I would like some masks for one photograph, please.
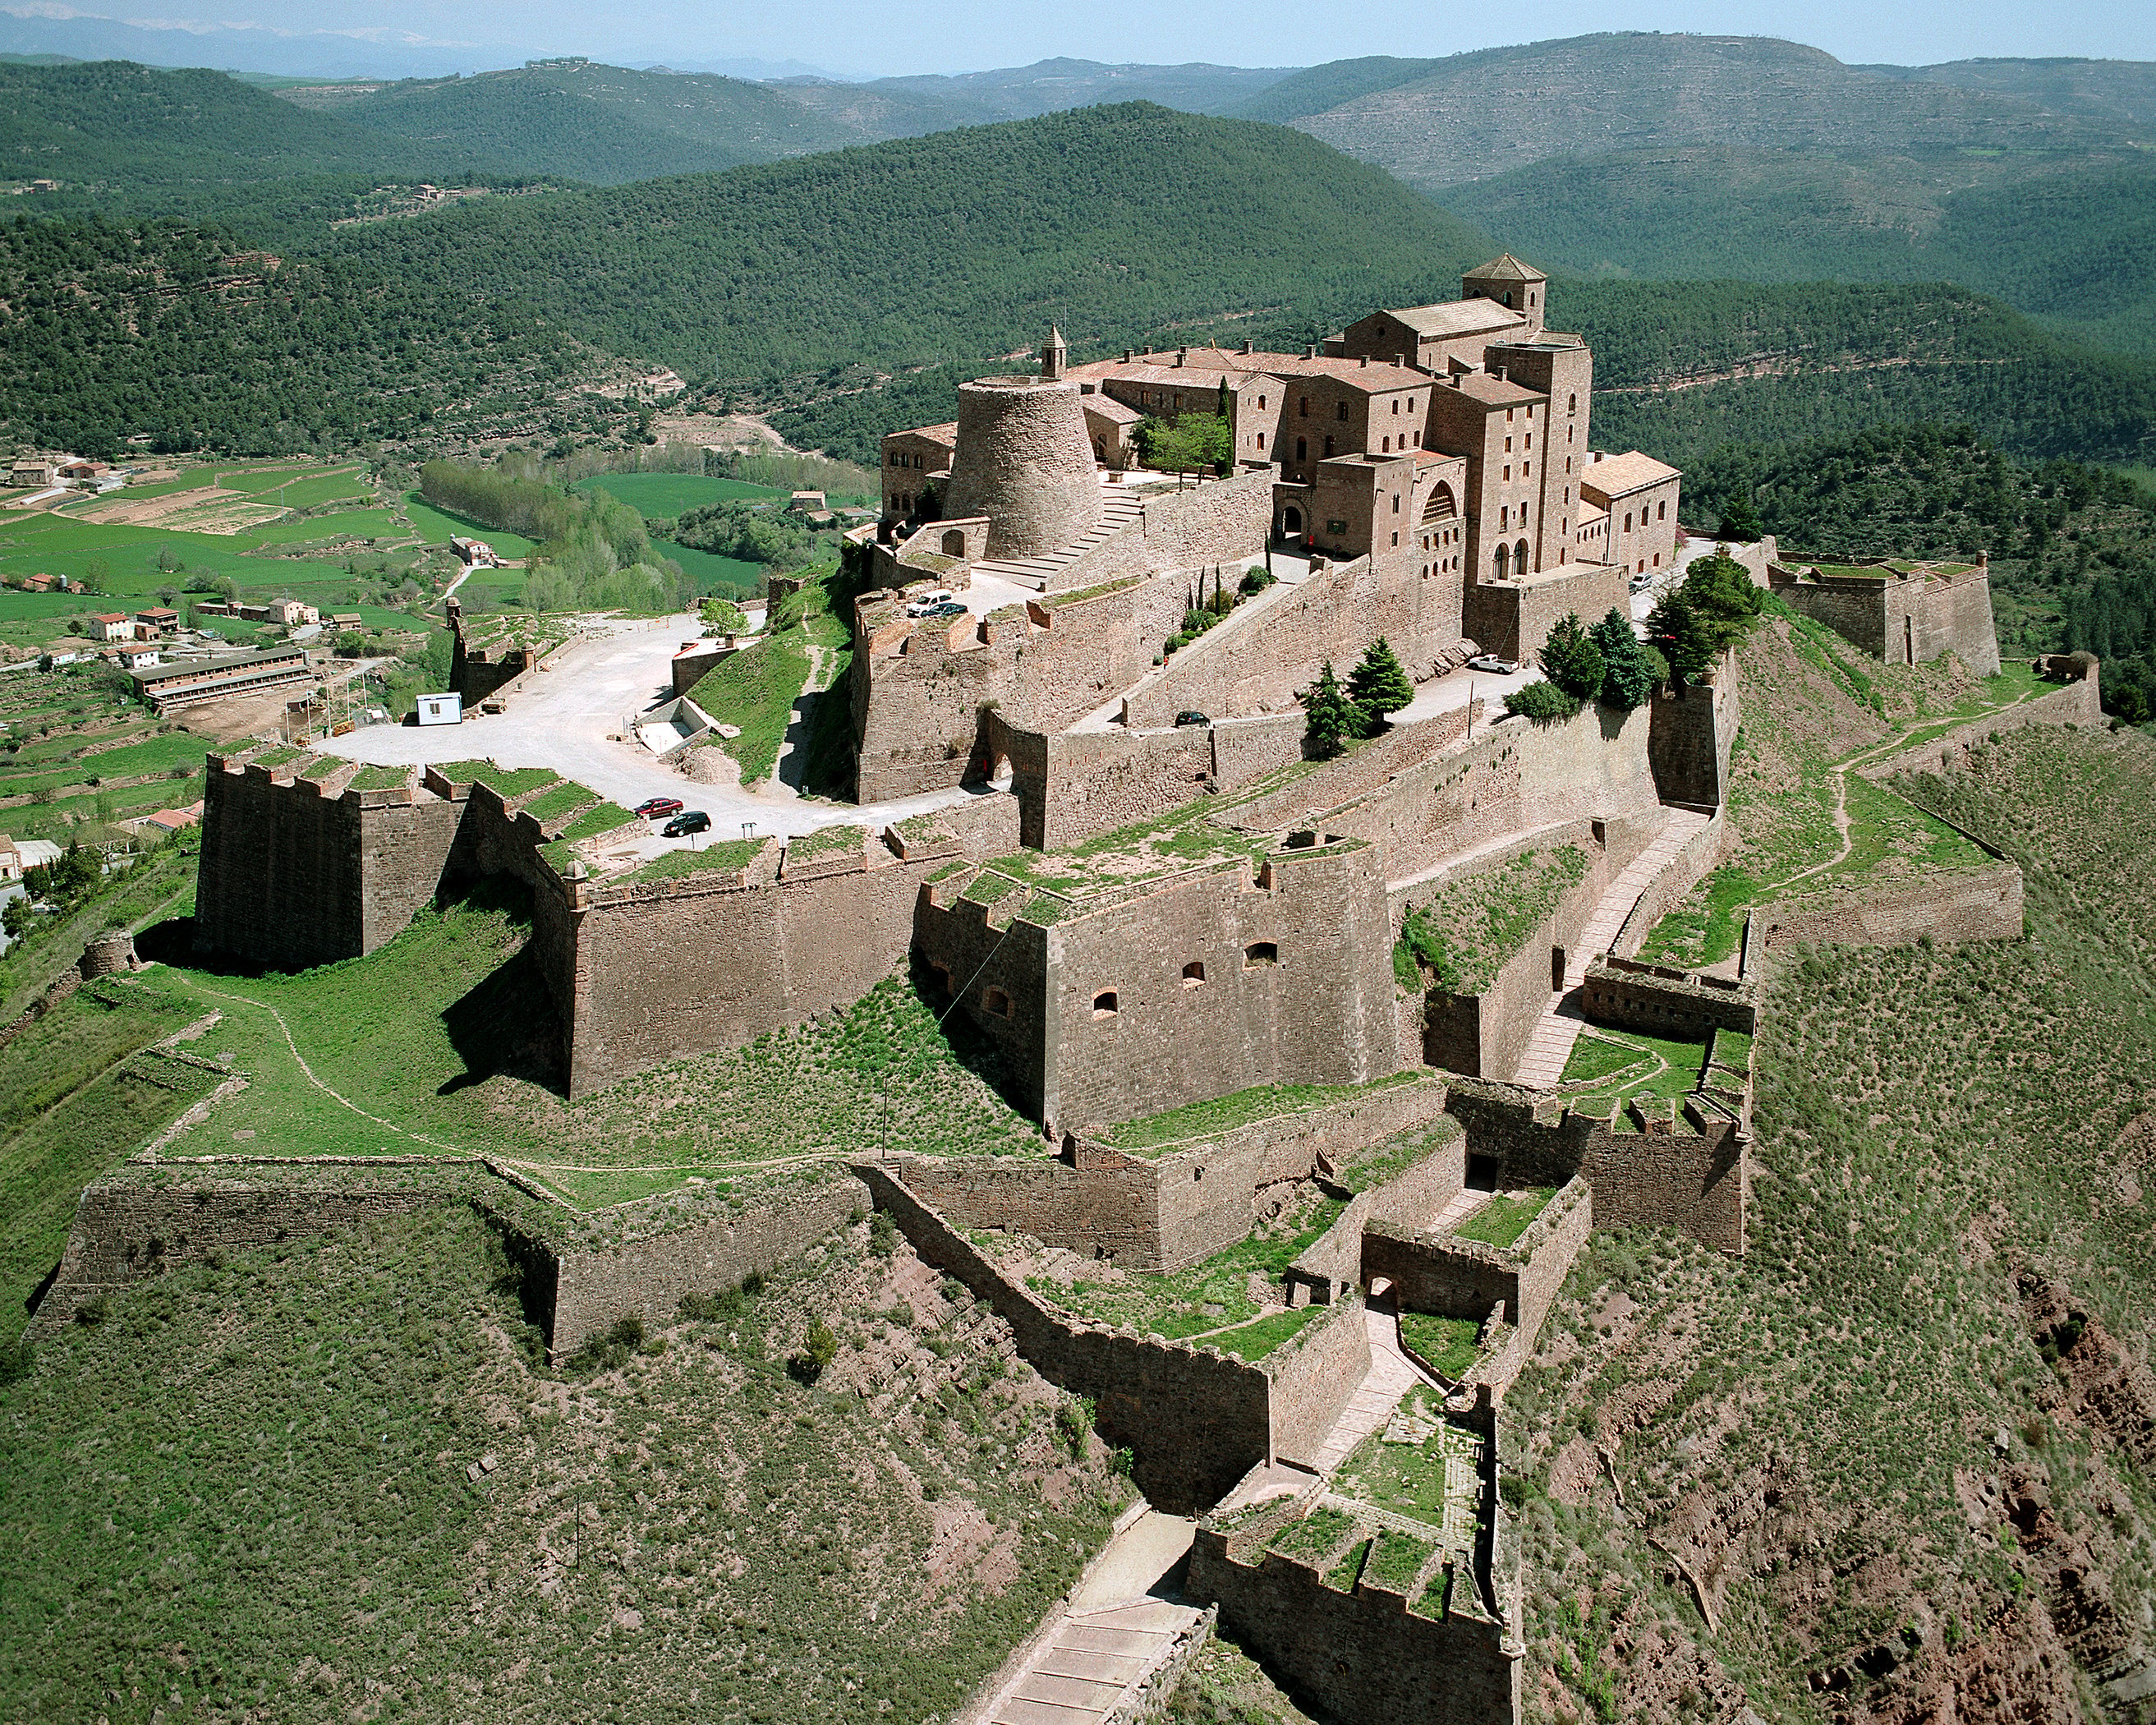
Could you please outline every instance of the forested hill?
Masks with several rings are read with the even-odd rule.
[[[1054,321],[1077,346],[1169,340],[1179,324],[1236,316],[1319,322],[1350,306],[1414,302],[1455,292],[1459,271],[1498,249],[1491,240],[1377,172],[1293,131],[1127,103],[960,131],[735,172],[528,199],[481,201],[429,218],[346,230],[327,254],[342,267],[522,307],[603,345],[697,375],[751,380],[857,366],[891,368],[1029,350]]]
[[[732,78],[638,71],[580,61],[544,63],[460,79],[402,82],[339,100],[328,111],[363,128],[389,135],[437,159],[513,162],[521,170],[600,184],[724,168],[839,148],[890,135],[813,110],[781,89]],[[317,101],[337,92],[310,92]]]

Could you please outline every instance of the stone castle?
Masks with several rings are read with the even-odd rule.
[[[1518,1717],[1519,1598],[1501,1512],[1495,1409],[1593,1225],[1674,1227],[1723,1252],[1745,1250],[1756,963],[1777,939],[2005,937],[2020,932],[2020,877],[2007,863],[1869,901],[1786,900],[1759,927],[1737,977],[1692,975],[1636,962],[1648,929],[1719,859],[1740,696],[1733,661],[1640,707],[1535,724],[1433,685],[1479,650],[1529,660],[1560,617],[1599,618],[1676,552],[1679,474],[1648,456],[1590,449],[1592,352],[1544,326],[1544,277],[1507,256],[1467,275],[1458,301],[1375,312],[1303,355],[1194,348],[1073,367],[1052,335],[1037,374],[963,385],[957,421],[885,439],[882,520],[851,536],[855,652],[849,689],[860,821],[797,839],[712,845],[694,868],[655,875],[608,845],[632,818],[554,774],[472,762],[393,771],[259,747],[211,757],[196,928],[200,944],[272,965],[312,964],[375,950],[449,882],[497,874],[526,883],[558,1065],[572,1096],[675,1056],[735,1045],[846,1005],[904,966],[996,1050],[1011,1101],[1041,1127],[1040,1157],[939,1159],[868,1146],[831,1194],[574,1263],[534,1244],[554,1352],[805,1245],[860,1199],[890,1211],[916,1250],[994,1308],[1044,1374],[1098,1403],[1101,1435],[1136,1451],[1139,1484],[1163,1508],[1206,1512],[1190,1574],[1245,1635],[1346,1719]],[[1327,1444],[1374,1367],[1366,1293],[1476,1329],[1478,1365],[1448,1378],[1415,1362],[1457,1427],[1467,1534],[1432,1548],[1414,1590],[1337,1587],[1270,1542],[1331,1498]],[[1181,1270],[1242,1240],[1286,1191],[1316,1186],[1345,1208],[1289,1271],[1281,1303],[1331,1309],[1259,1363],[1074,1320],[981,1240],[1002,1236],[1139,1272]],[[1736,549],[1756,580],[1881,656],[1998,665],[1984,565],[1836,569],[1784,562],[1771,544]],[[1707,1039],[1698,1082],[1683,1096],[1600,1106],[1559,1076],[1580,1019]],[[1383,636],[1429,696],[1337,759],[1308,759],[1299,690]],[[1553,880],[1532,927],[1471,976],[1419,965],[1404,934],[1510,870]],[[123,1236],[153,1228],[177,1258],[187,1238],[125,1193],[90,1199],[48,1307],[135,1274]],[[1133,465],[1138,427],[1200,413],[1224,423],[1233,451],[1193,480]],[[1435,1217],[1480,1194],[1530,1187],[1556,1194],[1514,1245],[1497,1250],[1432,1231]],[[1128,1122],[1286,1086],[1304,1099],[1136,1153],[1115,1140]],[[2017,722],[2096,716],[2093,666],[2018,712]],[[935,813],[874,819],[870,805],[932,792]]]

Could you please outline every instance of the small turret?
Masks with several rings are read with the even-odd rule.
[[[1064,379],[1067,367],[1067,347],[1057,327],[1051,326],[1050,334],[1040,350],[1041,377],[1044,381],[1058,382]]]

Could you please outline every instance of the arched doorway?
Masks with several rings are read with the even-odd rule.
[[[1507,578],[1509,562],[1509,549],[1502,543],[1496,547],[1493,562],[1495,578],[1501,581]]]
[[[1282,513],[1282,530],[1284,536],[1291,537],[1299,535],[1303,530],[1303,519],[1301,511],[1296,506],[1290,505],[1284,507]]]
[[[1522,577],[1529,572],[1529,547],[1526,539],[1520,539],[1514,548],[1514,563],[1516,573]]]
[[[963,530],[951,529],[945,531],[942,536],[942,552],[944,556],[963,558],[967,554],[966,539]]]

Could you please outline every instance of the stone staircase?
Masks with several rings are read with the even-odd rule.
[[[1522,1086],[1547,1090],[1559,1082],[1585,1019],[1577,999],[1590,961],[1608,951],[1640,897],[1711,817],[1691,810],[1671,809],[1660,834],[1611,884],[1569,951],[1562,988],[1553,993],[1511,1081]]]
[[[1046,592],[1060,572],[1142,516],[1143,499],[1116,489],[1101,488],[1102,514],[1099,523],[1083,536],[1065,547],[1031,557],[984,560],[973,564],[973,573],[991,575],[1038,592]]]

